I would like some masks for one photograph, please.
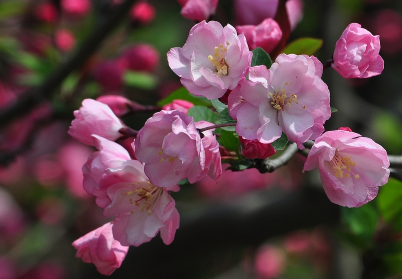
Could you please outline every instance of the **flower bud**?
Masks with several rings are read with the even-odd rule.
[[[276,153],[276,150],[273,148],[271,144],[266,144],[262,143],[257,140],[249,140],[242,138],[244,137],[239,137],[241,143],[244,147],[242,153],[246,158],[253,159],[264,159],[269,157]]]
[[[124,60],[130,70],[137,71],[141,71],[152,72],[159,63],[159,54],[157,50],[153,46],[146,44],[141,44],[139,45],[133,46],[129,48],[125,51],[120,59]]]
[[[146,2],[138,2],[131,8],[130,13],[130,17],[135,21],[137,21],[142,24],[147,24],[153,21],[153,20],[155,16],[155,11],[154,7]]]
[[[162,107],[163,110],[173,110],[177,109],[182,111],[187,114],[188,110],[195,105],[185,100],[173,100],[171,103],[167,104]]]
[[[55,35],[55,42],[58,48],[63,51],[68,51],[72,49],[75,45],[76,42],[73,33],[67,29],[61,29],[57,31]]]

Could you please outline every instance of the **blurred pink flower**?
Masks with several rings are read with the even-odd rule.
[[[243,33],[245,36],[250,49],[254,49],[260,47],[264,49],[268,53],[272,51],[278,44],[282,37],[282,32],[279,26],[276,21],[270,18],[267,18],[258,25],[256,26],[252,25],[236,26],[236,29],[239,34]]]
[[[164,187],[168,188],[174,186],[182,179],[187,178],[191,184],[201,179],[210,171],[214,174],[213,168],[220,168],[215,165],[215,157],[209,157],[210,153],[206,151],[202,140],[192,117],[187,116],[180,110],[168,111],[163,111],[156,113],[146,121],[144,127],[140,130],[134,143],[136,158],[145,164],[145,172],[152,184],[160,187]],[[206,143],[208,150],[215,148],[215,144],[208,141],[216,141],[215,137],[205,132],[204,133],[208,140]]]
[[[228,106],[230,114],[233,119],[237,119],[236,132],[245,139],[252,140],[256,139],[262,143],[271,143],[282,136],[282,132],[286,134],[289,140],[296,143],[300,149],[304,149],[303,143],[310,139],[314,141],[324,130],[323,124],[331,115],[329,103],[329,91],[327,86],[321,79],[323,65],[313,56],[280,54],[269,70],[264,66],[251,67],[249,73],[249,80],[243,79],[235,89],[230,93]]]
[[[64,51],[68,51],[72,49],[75,46],[76,42],[74,35],[70,30],[66,29],[59,29],[55,34],[55,41],[56,45],[60,50]]]
[[[379,54],[380,48],[380,40],[378,35],[374,36],[368,31],[360,26],[360,24],[355,23],[351,23],[346,28],[337,42],[334,51],[332,68],[334,68],[343,78],[367,78],[381,74],[384,68],[384,62]]]
[[[60,4],[63,11],[73,16],[83,16],[87,14],[90,11],[91,7],[91,2],[88,0],[61,0]]]
[[[402,40],[402,19],[400,13],[394,10],[389,9],[385,9],[378,12],[378,13],[371,22],[373,27],[373,31],[378,34],[381,39],[381,51],[388,54],[396,54],[402,50],[402,44],[400,43]]]
[[[181,83],[187,88],[189,92],[197,96],[202,96],[208,99],[214,99],[222,97],[228,89],[234,89],[237,85],[240,79],[246,75],[251,62],[252,54],[249,50],[246,40],[243,34],[237,35],[235,28],[228,24],[224,28],[220,23],[213,21],[208,22],[202,21],[193,27],[185,44],[182,48],[177,47],[170,50],[167,55],[169,65],[174,72],[181,78]]]
[[[236,23],[239,25],[257,25],[267,18],[273,18],[275,17],[278,5],[278,0],[235,0],[235,6]],[[300,0],[289,0],[286,2],[286,6],[290,23],[293,30],[301,20],[303,16],[303,2]]]
[[[218,0],[178,0],[179,4],[182,6],[181,15],[186,18],[191,20],[198,21],[209,20],[210,16],[214,14],[218,4]]]
[[[278,278],[283,272],[285,267],[286,261],[286,257],[283,251],[278,248],[274,246],[269,245],[265,245],[260,247],[255,257],[255,266],[254,264],[256,275],[257,273],[257,278],[262,279],[267,279]]]
[[[26,223],[22,210],[14,199],[7,191],[0,187],[0,240],[4,240],[9,239],[12,237],[16,237],[25,227]]]
[[[190,108],[194,106],[195,105],[187,101],[183,100],[175,99],[177,100],[174,100],[170,103],[163,106],[162,109],[163,110],[175,110],[177,109],[183,111],[186,115]]]
[[[157,50],[151,45],[147,44],[141,44],[127,48],[119,59],[122,60],[127,64],[128,69],[135,71],[140,71],[151,72],[155,69],[159,62],[159,54]]]
[[[133,102],[122,96],[114,95],[105,95],[98,97],[96,100],[109,106],[110,108],[117,117],[121,117],[129,112],[130,110],[131,105]]]
[[[153,6],[146,2],[141,2],[141,1],[134,4],[130,11],[130,16],[133,20],[137,21],[142,24],[147,24],[153,21],[153,20],[155,16],[155,10]]]
[[[276,150],[273,148],[271,144],[264,144],[260,142],[257,140],[247,140],[240,136],[239,139],[242,145],[243,145],[243,149],[242,154],[247,158],[254,159],[258,158],[259,159],[264,159],[269,157],[275,154]]]
[[[111,223],[106,223],[106,224],[90,232],[84,236],[74,241],[72,244],[77,250],[76,256],[82,259],[86,263],[93,263],[101,274],[106,275],[111,275],[116,269],[120,267],[122,262],[126,256],[129,248],[128,246],[122,246],[118,241],[113,238],[112,228],[113,224]]]
[[[51,3],[47,2],[43,2],[38,5],[35,10],[35,15],[39,20],[50,23],[54,23],[57,20],[58,14],[57,8]]]
[[[97,65],[93,72],[94,79],[107,91],[118,91],[122,89],[123,84],[123,80],[124,68],[122,65],[121,61],[110,60],[108,61],[103,61]]]
[[[329,199],[333,202],[342,206],[353,207],[359,207],[375,198],[378,192],[378,187],[387,183],[389,175],[389,161],[385,149],[370,139],[353,132],[341,130],[332,131],[326,132],[317,138],[308,156],[304,166],[303,172],[318,168],[321,176],[323,187]]]
[[[82,107],[78,110],[74,111],[75,118],[72,122],[68,132],[74,139],[78,140],[87,145],[94,145],[92,134],[98,135],[110,140],[115,140],[121,137],[121,135],[118,131],[122,128],[125,127],[121,120],[117,117],[107,105],[92,99],[85,99],[82,103]]]
[[[12,262],[12,261],[6,258],[0,258],[0,279],[17,279],[17,269]]]

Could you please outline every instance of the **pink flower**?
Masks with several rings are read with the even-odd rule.
[[[110,60],[108,61],[103,61],[96,66],[93,73],[94,78],[105,90],[114,91],[118,91],[122,89],[123,83],[124,64],[122,65],[121,61]]]
[[[216,153],[217,143],[215,137],[208,131],[204,132],[205,139],[201,139],[200,135],[194,122],[192,117],[187,116],[180,110],[168,111],[163,111],[156,113],[151,118],[147,120],[143,128],[139,131],[134,144],[137,159],[145,164],[145,172],[152,184],[163,187],[169,188],[176,185],[181,179],[188,178],[189,182],[193,183],[203,178],[207,173],[216,179],[219,174],[220,161],[217,166],[217,159],[214,155],[221,157]]]
[[[61,29],[57,31],[55,35],[55,42],[58,48],[63,51],[68,51],[72,49],[75,45],[76,42],[73,33],[67,29]]]
[[[257,25],[267,18],[273,18],[275,17],[278,5],[278,0],[235,0],[235,10],[236,20],[237,24],[242,25]],[[293,30],[299,22],[303,16],[302,9],[303,11],[303,2],[300,0],[289,0],[286,2],[286,6],[290,23]]]
[[[272,146],[271,144],[264,144],[260,142],[257,140],[248,140],[241,137],[239,137],[241,143],[244,147],[242,153],[246,158],[254,159],[256,158],[260,159],[264,159],[269,157],[276,153],[276,151]]]
[[[324,189],[329,199],[333,202],[342,206],[353,207],[358,207],[370,201],[375,198],[378,192],[378,187],[387,183],[389,175],[389,162],[386,151],[379,145],[369,138],[363,137],[356,133],[343,130],[327,132],[317,138],[306,160],[303,171],[308,171],[318,167]]]
[[[368,31],[360,26],[360,24],[354,23],[350,23],[336,43],[333,59],[334,61],[332,66],[343,78],[367,78],[381,74],[384,68],[384,62],[379,54],[380,48],[380,40],[378,35],[374,36]]]
[[[142,24],[147,24],[153,21],[153,20],[155,16],[155,11],[154,7],[146,2],[136,2],[138,3],[134,4],[130,11],[130,16],[133,20],[137,21]]]
[[[211,17],[210,16],[214,14],[218,4],[218,0],[178,0],[178,1],[182,7],[181,13],[183,17],[196,21],[200,21],[207,20]]]
[[[183,111],[186,115],[190,108],[194,106],[195,105],[187,101],[183,100],[175,99],[177,100],[173,100],[172,103],[167,104],[162,107],[163,110],[175,110],[177,109]]]
[[[269,70],[264,66],[250,67],[249,80],[244,79],[240,82],[238,87],[233,90],[229,96],[229,112],[233,119],[237,119],[236,132],[245,139],[252,140],[256,139],[262,143],[270,143],[281,137],[282,131],[286,134],[289,140],[296,143],[300,149],[304,148],[302,143],[310,139],[315,140],[324,130],[323,124],[331,115],[329,103],[329,91],[327,86],[321,79],[323,65],[313,56],[309,57],[305,55],[290,55],[280,54]]]
[[[222,97],[228,89],[234,89],[237,85],[240,79],[246,75],[251,62],[252,54],[249,50],[244,34],[238,35],[235,29],[230,24],[223,27],[217,22],[213,21],[207,22],[203,21],[191,28],[189,36],[183,48],[176,47],[171,49],[167,54],[169,65],[174,72],[181,78],[181,83],[193,94],[197,96],[203,96],[209,99],[214,99]]]
[[[57,19],[58,13],[57,8],[51,3],[45,2],[38,5],[35,10],[35,14],[38,19],[45,22],[52,23],[56,21]]]
[[[71,244],[78,250],[75,256],[82,259],[86,263],[93,263],[101,274],[106,275],[111,275],[116,269],[120,267],[122,262],[126,256],[129,248],[128,246],[122,246],[118,241],[113,238],[112,229],[113,223],[106,223],[106,224],[78,239]]]
[[[250,49],[254,49],[260,47],[264,49],[268,53],[272,51],[277,45],[281,39],[282,35],[282,32],[277,22],[271,18],[267,18],[257,26],[252,25],[236,26],[236,29],[239,34],[243,32],[245,36]]]
[[[74,16],[83,16],[87,14],[90,10],[91,8],[91,4],[89,0],[61,0],[60,5],[61,3],[61,8],[67,13]]]
[[[68,132],[74,139],[78,140],[87,145],[94,145],[91,135],[94,134],[113,141],[121,137],[121,135],[118,131],[125,126],[116,116],[108,106],[100,102],[90,99],[85,99],[82,103],[82,107],[78,110],[74,111],[75,118],[72,122]]]
[[[134,71],[142,71],[151,72],[155,69],[159,62],[159,54],[157,50],[151,45],[145,44],[141,44],[139,45],[133,46],[129,48],[125,51],[120,59],[126,62],[128,68]]]
[[[274,246],[269,245],[265,245],[260,247],[256,254],[255,261],[255,271],[257,274],[259,279],[270,279],[277,278],[283,273],[286,261],[286,257],[283,251],[278,248]]]
[[[133,102],[124,97],[116,95],[105,95],[97,98],[96,100],[109,106],[110,108],[117,117],[121,117],[128,113],[129,112]]]

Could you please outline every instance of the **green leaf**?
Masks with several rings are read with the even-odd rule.
[[[272,143],[271,144],[276,151],[281,150],[283,150],[286,146],[288,142],[288,138],[287,138],[286,134],[282,133],[281,137]]]
[[[331,107],[331,113],[334,113],[338,111],[336,108]]]
[[[227,108],[226,108],[220,113],[219,113],[218,117],[215,123],[218,125],[222,124],[237,123],[237,121],[232,119]],[[221,127],[222,130],[234,132],[235,130],[235,126],[230,126],[226,127]]]
[[[220,144],[226,148],[227,149],[233,151],[237,151],[240,143],[238,136],[236,133],[223,130],[222,132],[221,130]]]
[[[229,163],[231,167],[227,168],[228,169],[235,171],[240,171],[244,170],[248,168],[252,165],[252,161],[250,160],[227,160],[229,161],[224,161],[221,163]]]
[[[347,227],[350,234],[355,237],[355,243],[363,248],[368,248],[372,243],[372,238],[375,232],[377,225],[378,217],[378,213],[375,208],[374,203],[369,203],[357,208],[350,208],[344,207],[341,212],[342,214],[342,220]]]
[[[15,62],[38,74],[41,74],[46,75],[51,72],[52,68],[52,67],[47,61],[29,53],[20,51],[15,53],[15,55],[13,55],[11,59]]]
[[[141,72],[126,71],[123,76],[123,80],[126,85],[138,88],[147,90],[151,90],[156,88],[158,84],[157,79],[152,75],[147,73]]]
[[[380,188],[379,193],[376,199],[377,205],[380,212],[384,220],[394,225],[395,230],[398,231],[402,230],[402,182],[396,179],[390,178],[387,184],[381,187]]]
[[[321,48],[323,42],[321,39],[309,38],[301,38],[292,42],[288,45],[285,48],[282,52],[286,54],[293,54],[300,55],[305,54],[311,56]]]
[[[212,100],[211,101],[211,102],[214,107],[218,113],[222,112],[225,108],[227,108],[229,107],[218,100],[220,99],[214,99]]]
[[[271,67],[272,63],[272,61],[268,53],[263,50],[262,48],[258,47],[253,50],[252,51],[253,55],[251,63],[251,66],[265,65],[267,68],[268,69]]]
[[[211,106],[211,101],[208,100],[204,97],[197,97],[188,92],[188,91],[185,87],[181,87],[175,91],[165,98],[161,100],[157,103],[158,106],[162,106],[170,103],[174,100],[178,100],[177,99],[189,101],[195,105],[207,106]]]
[[[8,1],[2,1],[2,3],[0,3],[0,19],[2,19],[8,17],[19,15],[23,14],[26,8],[26,6],[25,4],[20,2],[21,1],[10,0]]]
[[[204,106],[195,106],[191,108],[188,111],[187,115],[191,116],[194,118],[194,122],[203,121],[207,121],[212,123],[216,123],[215,122],[217,118],[217,114],[215,113],[210,109]]]
[[[179,186],[182,186],[190,184],[187,178],[180,180],[178,183]]]

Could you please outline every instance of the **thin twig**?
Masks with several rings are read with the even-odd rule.
[[[119,5],[109,14],[108,18],[99,25],[76,52],[51,75],[49,77],[41,86],[30,89],[22,95],[18,102],[0,111],[0,127],[4,126],[14,119],[24,114],[28,113],[36,106],[53,95],[55,90],[70,73],[84,64],[88,57],[92,55],[100,46],[104,40],[125,17],[135,0],[126,0],[125,2]]]
[[[203,128],[197,130],[200,132],[200,133],[205,131],[207,130],[219,128],[224,127],[232,126],[236,126],[236,123],[224,123],[226,124],[222,124],[210,126]]]
[[[261,173],[271,172],[270,173],[274,171],[278,168],[287,164],[293,156],[297,153],[298,149],[296,143],[291,143],[278,158],[274,159],[265,159],[260,161],[255,159],[256,165],[253,167],[257,168]]]

